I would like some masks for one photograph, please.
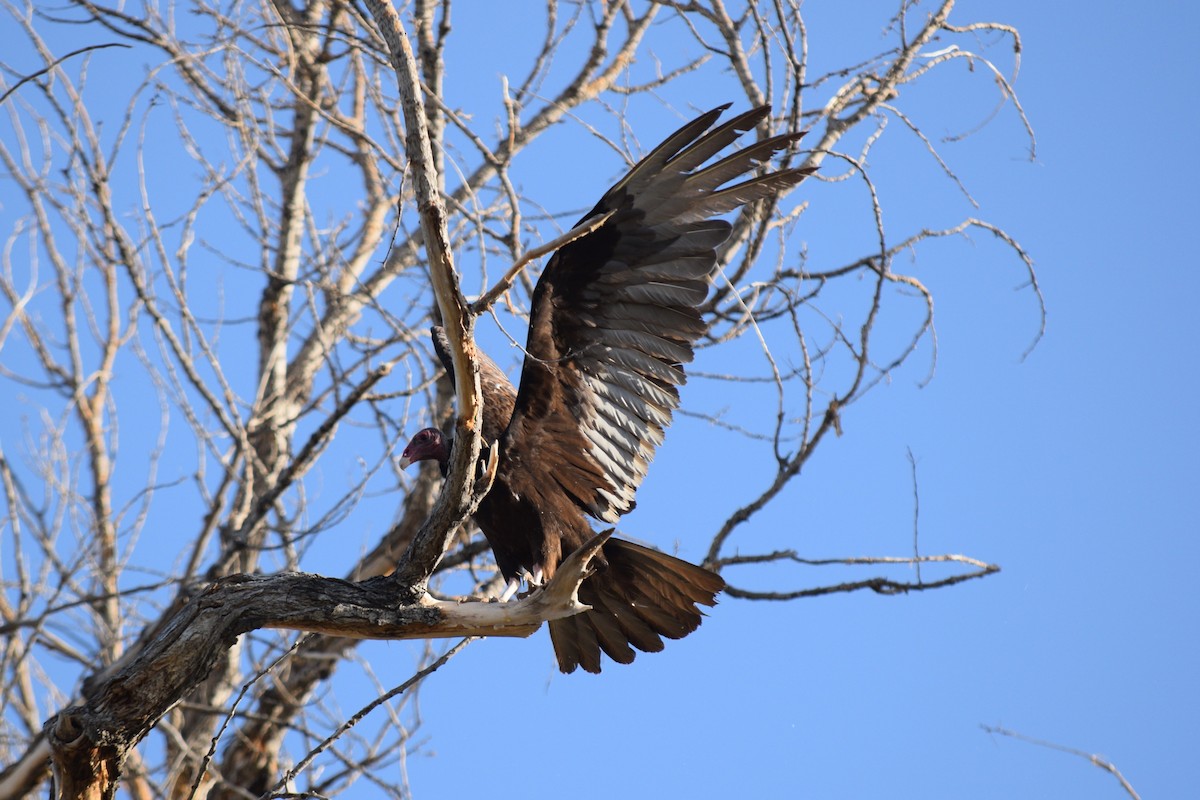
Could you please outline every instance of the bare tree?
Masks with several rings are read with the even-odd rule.
[[[361,737],[314,693],[354,659],[359,638],[463,637],[486,630],[526,636],[548,617],[572,612],[572,571],[550,593],[510,605],[443,602],[438,597],[486,597],[498,587],[487,549],[462,522],[488,481],[475,488],[477,399],[471,383],[475,320],[488,315],[502,332],[520,329],[538,266],[503,274],[579,209],[545,210],[525,194],[545,149],[567,141],[588,162],[616,153],[575,198],[584,204],[641,152],[642,119],[671,123],[717,101],[773,105],[772,129],[811,129],[795,165],[820,166],[821,194],[848,193],[868,212],[856,255],[840,263],[810,263],[803,246],[806,193],[742,211],[723,253],[724,277],[707,306],[710,346],[758,354],[761,371],[696,373],[772,411],[765,427],[708,414],[770,467],[751,500],[733,498],[708,535],[705,565],[725,572],[732,597],[782,600],[865,587],[886,594],[945,586],[993,573],[998,567],[959,555],[803,560],[796,547],[756,547],[754,514],[775,502],[858,401],[918,352],[933,352],[933,296],[896,262],[931,239],[986,232],[1004,242],[1042,308],[1031,259],[1007,233],[972,214],[951,225],[890,233],[868,164],[884,134],[914,137],[928,152],[931,171],[970,196],[920,119],[904,109],[908,87],[961,66],[1028,128],[1010,81],[1019,66],[1020,36],[1004,23],[951,20],[952,0],[926,7],[905,1],[885,26],[880,52],[811,74],[808,33],[799,2],[548,2],[491,64],[464,50],[455,29],[472,13],[447,1],[415,0],[397,13],[386,3],[333,0],[156,6],[71,0],[51,10],[5,1],[1,152],[4,187],[0,364],[7,418],[0,446],[4,548],[2,797],[30,796],[54,772],[62,796],[111,796],[120,781],[132,797],[269,797],[300,779],[306,791],[328,797],[406,753],[417,720],[405,698],[388,706],[385,733]],[[444,490],[434,469],[410,479],[394,468],[397,442],[421,425],[446,420],[454,406],[464,442]],[[757,564],[846,564],[889,571],[837,584],[761,586]],[[456,332],[457,401],[433,364],[425,333],[436,314]],[[422,652],[403,698],[457,648]],[[956,570],[915,582],[894,567],[946,561]],[[907,330],[880,322],[885,308],[918,309]],[[505,76],[468,94],[454,88],[470,73]],[[289,731],[309,743],[306,756],[285,751]]]

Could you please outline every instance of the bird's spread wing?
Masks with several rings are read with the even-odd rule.
[[[697,309],[707,297],[716,262],[716,248],[730,235],[730,223],[710,218],[755,200],[777,195],[802,180],[809,170],[791,169],[751,177],[729,186],[796,140],[796,133],[761,140],[705,168],[703,164],[763,119],[769,111],[764,107],[747,112],[710,131],[725,105],[690,122],[663,142],[607,193],[584,219],[616,210],[605,225],[557,251],[542,274],[533,296],[527,352],[513,414],[502,444],[506,461],[544,489],[553,483],[596,518],[611,522],[634,507],[634,495],[680,401],[677,387],[685,382],[684,365],[693,359],[693,345],[706,329]]]

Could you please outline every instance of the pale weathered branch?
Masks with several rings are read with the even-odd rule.
[[[397,640],[476,636],[529,636],[545,622],[588,609],[578,601],[578,586],[588,573],[590,563],[612,531],[597,536],[565,561],[547,586],[514,603],[440,601],[424,595],[414,604],[398,605],[395,580],[381,577],[357,584],[313,575],[289,573],[266,576],[235,575],[212,584],[179,611],[136,659],[90,690],[83,703],[67,708],[50,718],[44,727],[51,749],[57,787],[62,798],[92,797],[116,784],[128,752],[182,696],[203,680],[242,633],[266,627],[322,633],[341,637]]]
[[[451,471],[430,521],[418,534],[396,570],[399,582],[422,591],[447,546],[453,530],[465,520],[479,499],[473,496],[475,468],[481,449],[480,424],[482,412],[479,372],[473,336],[474,319],[469,313],[452,260],[442,199],[426,125],[426,116],[420,92],[420,82],[412,49],[390,0],[366,0],[388,46],[397,78],[407,131],[406,145],[424,237],[431,284],[448,340],[454,365],[458,413]]]

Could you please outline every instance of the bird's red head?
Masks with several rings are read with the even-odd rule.
[[[411,440],[402,452],[399,462],[401,469],[405,469],[411,464],[422,460],[433,459],[440,464],[446,463],[450,456],[445,437],[440,430],[433,428],[427,428],[418,432]]]

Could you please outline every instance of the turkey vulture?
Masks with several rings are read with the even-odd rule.
[[[532,296],[526,353],[518,390],[491,359],[480,357],[484,444],[500,447],[494,484],[473,515],[491,547],[512,595],[525,575],[533,585],[550,578],[562,560],[594,535],[585,514],[611,524],[634,507],[634,495],[680,401],[677,387],[686,381],[682,366],[693,358],[693,345],[706,329],[698,308],[705,300],[717,265],[716,248],[730,236],[731,223],[713,218],[749,202],[778,195],[801,181],[811,169],[785,169],[739,180],[799,138],[800,133],[765,138],[705,168],[704,163],[768,116],[767,106],[751,110],[710,131],[727,104],[702,115],[667,138],[603,196],[582,221],[615,211],[599,228],[560,248],[545,267]],[[697,605],[712,606],[725,581],[712,571],[615,537],[606,542],[578,596],[592,610],[549,623],[560,670],[601,672],[600,650],[618,663],[631,663],[637,651],[658,652],[665,637],[679,639],[695,630],[703,617]],[[418,432],[402,453],[401,466],[433,458],[446,470],[452,442],[435,427]],[[454,375],[443,331],[434,328],[434,343],[449,374]]]

